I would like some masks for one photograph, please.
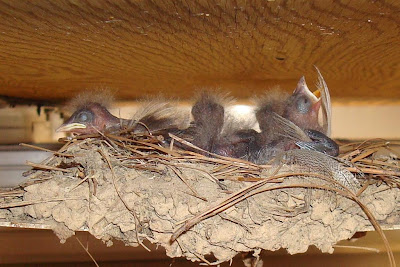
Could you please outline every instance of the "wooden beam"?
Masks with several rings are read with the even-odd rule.
[[[38,99],[63,99],[71,97],[85,88],[110,87],[116,90],[119,97],[125,99],[133,99],[160,92],[183,99],[190,97],[199,87],[220,87],[241,98],[261,93],[271,86],[279,84],[289,91],[294,89],[297,80],[305,74],[310,86],[316,78],[312,65],[317,65],[323,73],[334,97],[384,99],[400,99],[400,1],[333,1],[214,1],[210,0],[190,1],[179,0],[159,1],[96,1],[52,0],[22,1],[0,0],[0,63],[0,95]]]

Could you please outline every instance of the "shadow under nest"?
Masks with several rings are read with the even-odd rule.
[[[204,156],[201,150],[175,136],[169,148],[161,145],[163,139],[158,135],[100,134],[93,136],[79,136],[72,139],[64,139],[65,145],[51,157],[40,164],[31,164],[34,169],[28,173],[29,180],[18,189],[2,193],[0,217],[3,222],[42,224],[52,229],[63,242],[77,231],[87,231],[110,246],[114,238],[132,246],[144,245],[145,240],[165,247],[168,257],[184,257],[190,260],[216,264],[230,260],[240,252],[253,252],[256,257],[262,249],[274,251],[284,247],[291,254],[304,252],[313,244],[323,252],[332,253],[337,242],[351,237],[355,232],[375,228],[381,235],[386,247],[391,265],[395,265],[393,255],[380,225],[399,223],[399,180],[400,175],[399,168],[398,143],[378,140],[342,145],[340,158],[334,159],[341,173],[331,169],[316,169],[310,164],[299,164],[281,157],[270,165],[258,165],[237,159],[227,158],[218,155]],[[351,173],[360,187],[342,185],[339,175]],[[174,143],[185,145],[191,150],[177,149]],[[215,258],[210,262],[208,255]]]

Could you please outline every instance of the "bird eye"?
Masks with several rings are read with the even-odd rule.
[[[81,122],[89,122],[91,121],[93,116],[92,115],[91,113],[84,111],[83,111],[79,113],[77,117],[77,120]]]
[[[310,109],[311,105],[311,103],[308,98],[304,97],[300,97],[297,101],[297,108],[300,113],[308,113]]]

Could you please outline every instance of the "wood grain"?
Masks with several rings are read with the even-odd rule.
[[[232,91],[232,95],[242,98],[261,93],[268,88],[278,84],[289,91],[293,90],[299,78],[304,74],[310,86],[317,77],[312,65],[317,65],[321,70],[332,92],[333,98],[372,99],[400,99],[400,1],[332,1],[213,1],[209,0],[191,1],[184,0],[154,1],[127,1],[29,0],[0,0],[0,95],[38,99],[60,100],[71,97],[85,88],[111,87],[121,99],[134,99],[159,93],[183,99],[189,98],[201,87],[219,87],[223,90]]]

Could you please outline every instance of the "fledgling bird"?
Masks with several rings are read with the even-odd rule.
[[[73,107],[75,111],[67,121],[56,130],[58,132],[68,132],[78,134],[94,134],[100,132],[112,132],[127,129],[136,133],[149,131],[156,131],[169,128],[180,127],[183,120],[171,105],[166,102],[158,101],[148,102],[142,106],[132,119],[127,119],[119,118],[113,115],[108,111],[108,107],[113,100],[111,93],[100,91],[94,91],[92,92],[86,92],[77,96],[74,100],[72,100],[69,106]]]
[[[261,118],[257,117],[260,126],[261,132],[256,134],[255,140],[249,149],[248,160],[258,164],[264,164],[266,163],[277,155],[285,151],[299,148],[296,143],[301,141],[307,144],[312,141],[302,129],[289,120],[284,118],[276,113],[272,111],[265,114],[265,116]],[[267,120],[262,120],[267,116]],[[268,127],[269,124],[271,128]]]
[[[323,112],[324,117],[330,115],[330,101],[328,89],[318,69],[320,84],[324,84],[321,89],[321,99],[318,99],[309,89],[303,76],[299,81],[296,88],[291,96],[281,91],[276,90],[271,92],[260,102],[259,107],[256,112],[256,116],[261,132],[257,136],[254,147],[249,156],[250,161],[263,164],[280,152],[298,148],[318,151],[333,156],[337,156],[339,151],[338,145],[326,135],[330,131],[330,119],[324,118],[323,121],[329,123],[321,126],[318,120],[318,116],[321,106],[321,102],[325,105]],[[327,103],[328,97],[329,106]]]
[[[321,94],[320,100],[309,90],[304,77],[301,77],[292,95],[276,88],[268,93],[258,101],[258,108],[256,112],[257,120],[265,125],[273,124],[273,119],[270,115],[272,111],[291,121],[302,129],[310,129],[320,131],[329,137],[331,130],[331,107],[329,90],[318,68],[316,67],[319,81],[317,85],[318,90]],[[318,118],[320,108],[322,111],[322,125],[320,125]],[[267,126],[271,131],[276,132],[271,126]]]
[[[304,78],[300,79],[296,89],[289,100],[288,109],[286,109],[284,116],[292,121],[304,131],[313,142],[296,141],[296,145],[303,149],[315,150],[331,156],[337,156],[339,152],[339,147],[336,142],[329,138],[331,131],[331,103],[329,90],[323,77],[318,68],[315,67],[318,74],[318,79],[317,88],[321,95],[319,99],[309,90]],[[318,119],[319,109],[322,109],[322,126]]]
[[[95,91],[87,91],[76,96],[67,105],[67,109],[75,111],[68,120],[56,129],[57,132],[67,132],[79,134],[93,134],[99,131],[102,132],[108,129],[119,128],[121,121],[116,117],[111,114],[108,110],[109,105],[113,102],[114,99],[112,94],[107,91],[93,90]]]
[[[193,120],[190,125],[190,127],[177,133],[177,135],[205,151],[228,157],[239,158],[247,154],[250,140],[254,138],[255,131],[249,128],[246,128],[242,130],[235,129],[230,135],[223,132],[225,128],[229,125],[231,121],[225,113],[225,106],[231,103],[233,99],[220,93],[213,93],[209,91],[202,91],[198,96],[191,110]]]
[[[276,129],[276,128],[273,112],[284,118],[289,120],[302,129],[309,129],[318,130],[322,129],[318,122],[318,113],[321,106],[321,101],[309,90],[305,81],[304,77],[301,77],[292,95],[276,88],[266,94],[258,103],[258,107],[256,111],[256,117],[262,132],[266,135],[265,138],[274,139],[277,133],[285,129]]]
[[[329,90],[323,77],[318,68],[315,67],[318,74],[318,79],[317,88],[321,95],[319,99],[309,89],[305,81],[304,77],[301,78],[292,96],[289,98],[287,108],[284,114],[284,117],[292,121],[303,130],[312,141],[312,142],[297,141],[296,145],[303,149],[315,150],[331,156],[337,156],[339,152],[339,147],[336,142],[329,138],[331,131],[331,103]],[[322,126],[318,119],[319,109],[322,109]]]
[[[211,93],[208,91],[202,91],[198,96],[191,110],[193,120],[190,125],[190,127],[180,132],[179,135],[196,146],[209,152],[213,152],[216,144],[221,134],[222,128],[224,124],[225,111],[224,106],[229,100],[229,97]]]

